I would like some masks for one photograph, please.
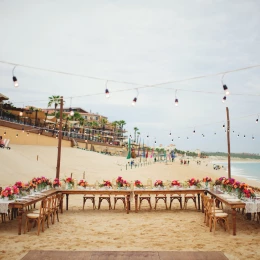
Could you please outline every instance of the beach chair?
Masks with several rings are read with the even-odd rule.
[[[5,148],[9,150],[11,149],[9,145],[10,141],[10,139],[3,139],[4,143],[4,145],[0,145],[2,146],[0,147],[4,149]]]

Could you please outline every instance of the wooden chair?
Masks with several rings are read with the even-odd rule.
[[[93,210],[96,209],[95,200],[95,195],[94,194],[92,195],[84,195],[83,198],[83,209],[84,211],[85,204],[87,200],[90,200],[92,202],[93,206]]]
[[[216,227],[216,223],[222,224],[223,222],[224,226],[224,229],[229,231],[228,214],[223,212],[216,212],[215,203],[215,199],[208,199],[207,207],[209,216],[209,222],[210,232],[212,232],[212,227],[213,229],[213,233],[215,234]]]
[[[107,201],[109,206],[109,210],[112,209],[111,202],[111,200],[110,195],[100,195],[99,198],[98,209],[100,209],[101,204],[103,200],[106,200]]]
[[[25,224],[24,229],[24,233],[29,232],[31,228],[31,224],[32,222],[36,224],[37,224],[37,234],[38,236],[40,232],[40,228],[42,228],[42,232],[44,232],[44,228],[45,214],[47,206],[47,199],[45,199],[41,202],[40,206],[39,213],[28,213],[26,216]]]
[[[121,200],[123,202],[124,208],[125,210],[126,208],[126,197],[124,196],[119,196],[115,195],[114,198],[114,209],[115,211],[116,204],[118,200]]]
[[[209,199],[211,198],[205,195],[203,193],[201,197],[202,199],[204,211],[204,224],[205,222],[206,226],[210,226],[209,225],[210,216],[211,212],[219,213],[223,213],[223,210],[219,209],[215,207],[215,208],[211,206],[211,208],[209,208]]]
[[[156,210],[158,201],[161,200],[163,200],[165,204],[166,208],[166,211],[168,209],[167,204],[167,196],[166,195],[162,195],[156,194],[155,199],[155,205],[154,209]]]
[[[182,209],[182,198],[181,194],[172,194],[170,197],[170,204],[169,209],[171,209],[172,203],[174,200],[178,200],[180,204],[180,208]]]
[[[55,214],[58,222],[59,222],[59,210],[61,210],[61,205],[63,197],[62,193],[58,193],[57,195],[56,193],[56,197],[55,206],[53,212],[53,216],[52,221],[54,225],[55,222]]]
[[[144,196],[140,195],[139,198],[139,210],[140,210],[142,202],[145,200],[147,201],[150,207],[150,210],[152,210],[151,201],[151,197],[149,193],[148,195]]]
[[[189,200],[192,200],[194,203],[196,209],[197,209],[196,196],[197,195],[191,194],[185,194],[184,197],[184,209],[187,209],[187,204]]]

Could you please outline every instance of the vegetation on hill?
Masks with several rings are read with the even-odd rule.
[[[260,159],[260,155],[255,154],[241,153],[231,153],[231,157],[235,158],[252,159]],[[209,156],[216,156],[227,157],[228,155],[227,153],[221,152],[203,152]]]

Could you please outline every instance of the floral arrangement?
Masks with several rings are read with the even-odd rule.
[[[103,180],[103,183],[102,183],[98,186],[103,187],[112,187],[112,186],[111,182],[107,180]]]
[[[217,179],[216,178],[214,185],[221,185],[223,180],[227,179],[225,177],[221,177]]]
[[[139,180],[135,180],[134,186],[138,188],[143,188],[144,187],[141,181]]]
[[[187,184],[190,186],[195,186],[200,187],[200,182],[198,178],[197,180],[194,178],[189,179],[187,180]]]
[[[254,198],[255,197],[255,193],[253,189],[251,188],[247,188],[242,190],[242,194],[247,198]]]
[[[59,179],[57,178],[55,178],[52,184],[54,188],[56,187],[60,187],[61,185],[61,183]]]
[[[161,180],[156,180],[156,182],[154,184],[155,187],[164,187],[163,181]]]
[[[116,183],[117,187],[130,187],[130,183],[125,180],[120,176],[118,176],[117,180],[116,178]]]
[[[74,185],[74,179],[70,177],[68,177],[62,181],[65,181],[63,182]]]
[[[7,197],[10,200],[14,199],[14,195],[19,194],[19,189],[18,187],[14,185],[15,186],[9,187],[11,186],[6,187],[1,193],[1,197],[3,198]]]
[[[171,186],[180,186],[180,182],[178,180],[174,180],[171,182]]]
[[[22,189],[25,187],[25,186],[23,182],[19,181],[18,181],[14,184],[17,188]]]
[[[204,177],[202,181],[205,182],[212,182],[212,179],[209,177],[205,177],[205,179]]]
[[[81,180],[78,182],[78,186],[85,187],[89,186],[88,185],[88,182],[82,179],[83,180]]]

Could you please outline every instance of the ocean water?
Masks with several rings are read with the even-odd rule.
[[[260,182],[260,162],[232,162],[231,160],[231,176],[236,176],[238,181],[240,176],[247,179],[252,180],[256,180],[254,181]],[[216,164],[223,165],[227,172],[228,163],[226,162],[213,162]]]

